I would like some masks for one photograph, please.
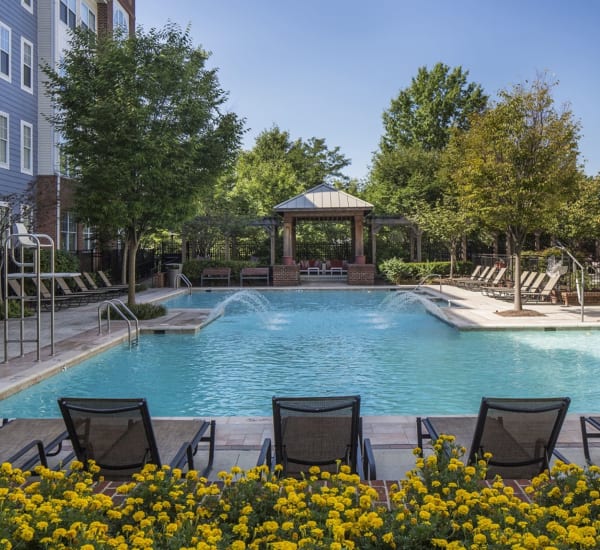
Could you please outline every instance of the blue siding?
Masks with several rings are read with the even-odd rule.
[[[37,172],[37,116],[38,106],[37,99],[38,89],[37,76],[38,58],[37,35],[37,19],[35,15],[37,8],[37,0],[33,4],[33,14],[21,5],[21,0],[1,0],[0,15],[0,22],[11,29],[11,43],[10,68],[11,78],[10,83],[0,77],[0,111],[9,114],[9,145],[10,149],[9,164],[9,169],[0,168],[0,197],[15,193],[23,193],[34,178]],[[21,89],[21,38],[28,40],[33,46],[34,51],[33,66],[33,94]],[[21,173],[21,121],[31,124],[34,130],[32,149],[33,153],[33,175]]]

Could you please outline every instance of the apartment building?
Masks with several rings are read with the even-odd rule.
[[[76,224],[70,206],[71,189],[68,166],[61,154],[61,136],[47,119],[52,113],[52,106],[43,86],[46,78],[41,67],[45,64],[56,67],[68,46],[71,29],[81,26],[96,32],[110,32],[117,27],[133,33],[135,27],[135,0],[0,0],[0,201],[11,195],[24,195],[29,189],[34,203],[35,231],[51,235],[59,249],[74,251],[87,250],[94,247],[91,231]]]

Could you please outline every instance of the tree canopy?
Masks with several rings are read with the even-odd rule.
[[[425,150],[441,150],[448,144],[451,128],[456,127],[466,130],[470,115],[483,111],[488,101],[480,85],[467,82],[468,73],[459,66],[452,69],[443,63],[437,63],[430,71],[425,67],[419,67],[416,77],[412,79],[410,86],[400,91],[397,97],[391,101],[390,108],[383,113],[384,134],[381,140],[381,152],[418,145]]]
[[[212,185],[220,173],[233,162],[240,145],[243,122],[235,114],[221,112],[228,95],[220,88],[215,70],[206,69],[207,53],[193,44],[189,32],[171,24],[160,30],[153,29],[146,33],[139,28],[133,36],[96,35],[82,30],[73,33],[71,44],[57,70],[46,65],[47,88],[56,110],[51,119],[64,141],[63,149],[73,165],[75,213],[79,219],[102,230],[123,230],[129,253],[129,303],[135,302],[135,254],[142,237],[151,232],[178,225],[194,212],[196,200],[207,186]]]
[[[262,216],[270,214],[274,206],[285,200],[319,184],[347,180],[342,171],[351,162],[340,152],[339,147],[328,148],[324,139],[313,137],[305,141],[301,139],[292,140],[288,132],[280,130],[277,126],[262,132],[256,139],[254,148],[241,154],[236,165],[235,184],[230,194],[232,200],[245,203],[247,211]]]
[[[440,153],[446,147],[452,127],[467,128],[470,115],[483,111],[488,101],[480,85],[467,81],[468,72],[459,67],[451,69],[443,63],[437,63],[431,70],[421,67],[409,86],[399,92],[383,115],[384,132],[380,142],[379,150],[374,154],[370,180],[365,190],[366,195],[379,211],[387,213],[411,213],[416,203],[427,203],[433,205],[441,199],[444,192],[444,182],[437,177]]]
[[[515,309],[521,309],[519,271],[521,251],[527,236],[535,230],[549,229],[558,209],[573,193],[580,176],[577,164],[579,126],[569,109],[557,110],[552,95],[552,86],[539,78],[529,87],[518,85],[511,90],[501,92],[497,104],[483,114],[473,117],[468,131],[455,131],[444,156],[447,172],[457,186],[462,208],[475,220],[488,229],[505,232],[510,235],[513,251],[517,257],[515,279]]]

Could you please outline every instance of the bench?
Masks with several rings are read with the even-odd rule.
[[[245,280],[265,280],[268,287],[270,279],[269,272],[269,267],[247,267],[241,269],[240,274],[240,286],[243,286]]]
[[[204,268],[201,274],[201,286],[203,286],[205,281],[222,280],[227,280],[227,286],[230,286],[231,272],[231,268]]]

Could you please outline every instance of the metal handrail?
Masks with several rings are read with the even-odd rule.
[[[106,306],[107,316],[107,332],[110,333],[110,313],[111,309],[118,313],[121,318],[127,322],[128,330],[128,336],[129,346],[131,347],[133,343],[137,344],[139,337],[139,320],[125,304],[125,303],[118,299],[103,301],[98,307],[98,320],[99,334],[102,334],[101,323],[101,314],[103,306]],[[135,340],[132,340],[131,321],[135,321],[135,327],[136,331]],[[128,318],[123,311],[124,310],[131,318]]]
[[[442,276],[439,274],[430,273],[422,278],[412,291],[416,292],[428,279],[436,277],[440,279],[439,286],[440,284],[440,288],[439,290],[441,294],[442,292],[442,284],[441,280]]]
[[[181,280],[185,283],[189,290],[189,294],[191,295],[192,291],[192,284],[185,274],[181,273],[178,273],[175,280],[176,281],[176,286],[178,286],[177,281]]]

